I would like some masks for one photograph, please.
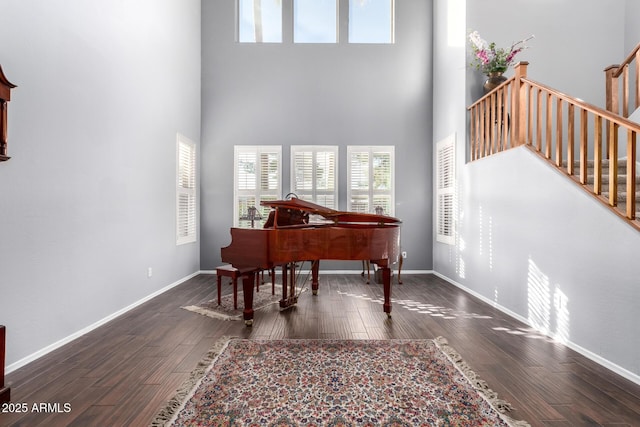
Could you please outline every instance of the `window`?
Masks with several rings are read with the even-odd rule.
[[[238,0],[238,41],[248,43],[282,43],[282,4],[281,0]]]
[[[261,206],[260,202],[270,200],[277,200],[281,198],[281,146],[235,146],[234,155],[234,226],[248,228],[252,226],[258,228],[262,227],[268,216],[270,208]],[[256,213],[252,222],[252,211]]]
[[[372,43],[389,44],[394,42],[394,0],[349,0],[349,43]]]
[[[291,184],[292,190],[300,199],[307,200],[332,209],[337,209],[338,198],[337,169],[338,146],[291,146]]]
[[[196,146],[194,143],[182,135],[177,134],[177,193],[176,197],[177,201],[177,245],[196,241]]]
[[[348,146],[347,150],[348,154],[348,193],[347,197],[348,205],[347,210],[356,212],[369,213],[375,213],[381,208],[384,215],[395,216],[394,187],[394,146]]]
[[[436,236],[436,240],[443,243],[454,244],[454,223],[455,157],[455,134],[436,144],[436,204],[437,225]]]
[[[294,0],[294,43],[337,43],[337,0]]]

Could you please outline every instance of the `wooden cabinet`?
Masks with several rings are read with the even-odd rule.
[[[7,116],[8,103],[10,99],[11,90],[17,86],[8,81],[3,72],[0,66],[0,161],[5,161],[10,158],[7,154],[7,130],[8,126],[7,121],[8,114]]]
[[[10,400],[10,388],[5,387],[4,383],[5,363],[5,351],[6,335],[6,331],[5,326],[0,325],[0,403],[7,402]]]

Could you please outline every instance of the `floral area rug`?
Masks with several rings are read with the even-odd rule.
[[[153,422],[152,426],[425,426],[530,426],[525,422],[512,420],[503,413],[511,408],[506,402],[500,400],[468,367],[442,337],[432,340],[252,340],[234,338],[223,340],[209,355],[209,359],[194,372],[191,378]]]
[[[233,293],[221,296],[221,303],[219,306],[216,298],[202,302],[196,305],[181,307],[184,309],[214,318],[225,320],[239,320],[243,319],[244,297],[241,283],[238,283],[237,304],[238,309],[233,309]],[[275,285],[275,295],[272,295],[271,288],[271,284],[264,284],[259,292],[254,292],[253,309],[256,310],[277,302],[282,298],[282,289],[280,285]]]

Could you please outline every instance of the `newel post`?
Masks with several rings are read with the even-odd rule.
[[[618,114],[619,104],[618,77],[614,77],[614,74],[619,70],[619,65],[611,65],[605,69],[605,79],[606,101],[606,110]]]
[[[526,85],[522,83],[522,79],[527,77],[527,67],[529,63],[525,61],[522,61],[515,65],[515,77],[512,95],[512,106],[514,122],[513,131],[514,132],[512,136],[515,140],[515,146],[522,145],[525,143],[526,139],[525,135],[526,131],[526,116],[527,112],[526,105]]]

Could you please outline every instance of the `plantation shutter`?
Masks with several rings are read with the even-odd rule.
[[[177,142],[177,230],[177,244],[184,244],[196,241],[196,145],[183,136],[178,133]]]
[[[292,164],[291,171],[291,184],[292,190],[299,198],[313,202],[331,209],[336,209],[338,197],[337,174],[336,166],[337,162],[338,146],[291,146],[291,154]]]
[[[455,179],[455,136],[453,135],[438,143],[436,149],[436,169],[437,175],[436,180],[437,226],[436,235],[437,241],[448,244],[454,244],[454,223]]]
[[[234,146],[234,219],[233,223],[235,227],[251,227],[250,208],[256,208],[258,217],[254,222],[253,227],[261,227],[268,216],[270,208],[261,206],[262,201],[278,200],[281,196],[281,146]]]
[[[347,210],[355,212],[372,213],[379,211],[383,214],[394,216],[394,146],[348,146],[348,203]]]

